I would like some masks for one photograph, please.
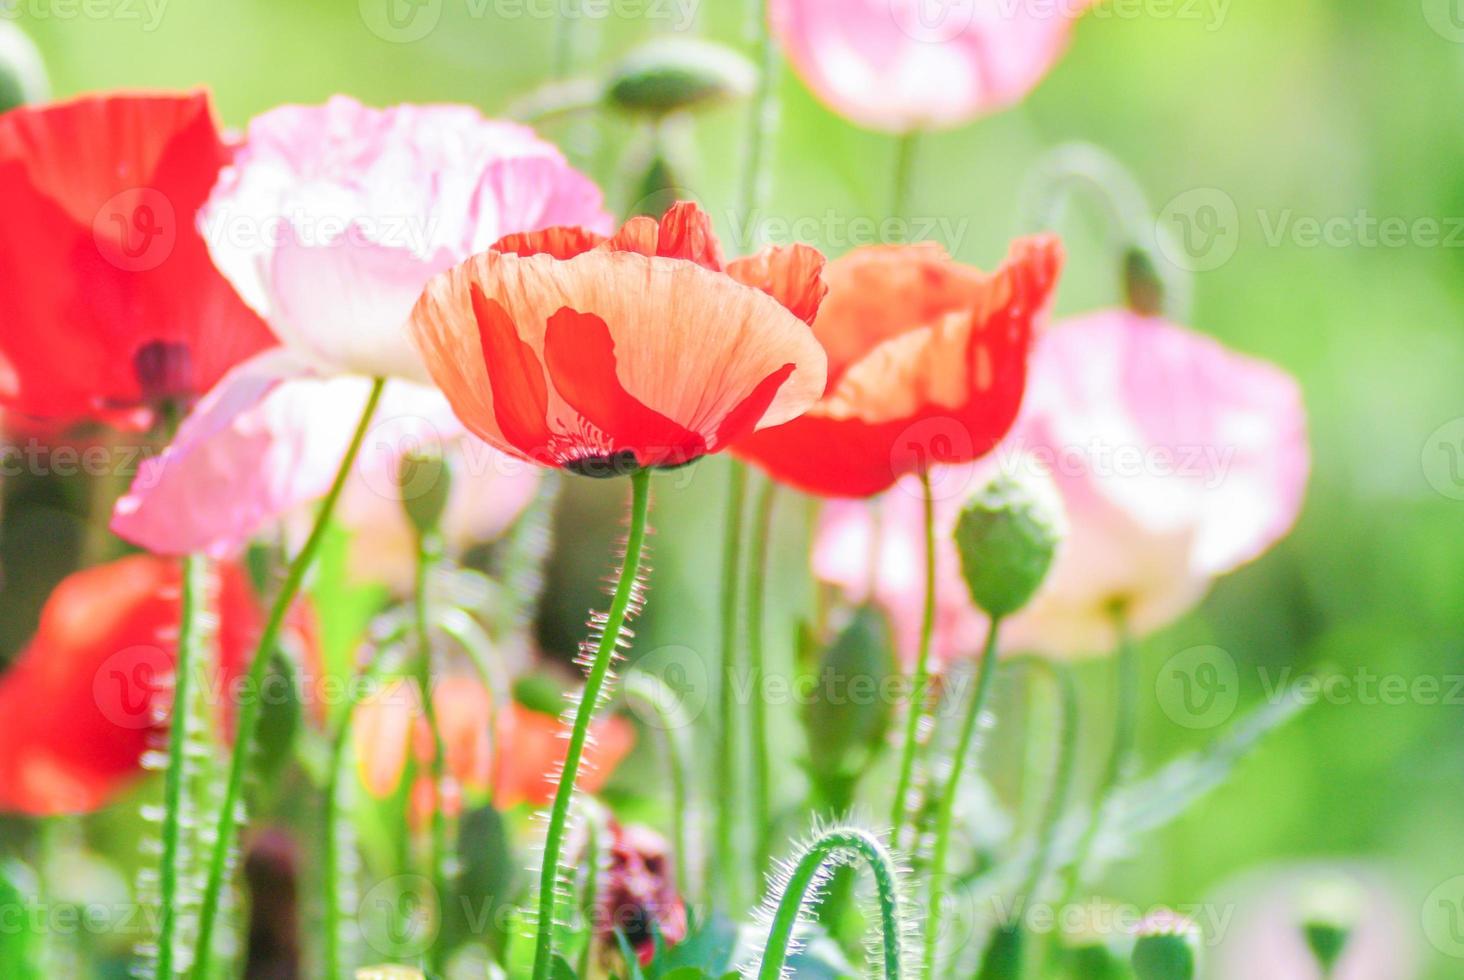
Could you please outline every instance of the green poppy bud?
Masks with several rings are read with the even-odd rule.
[[[1165,914],[1150,917],[1140,924],[1131,959],[1131,965],[1137,980],[1193,980],[1197,971],[1199,957],[1200,931],[1189,919],[1173,914]]]
[[[1026,605],[1046,577],[1062,533],[1063,517],[1058,495],[1045,474],[1014,477],[1002,473],[985,486],[966,504],[958,519],[954,535],[963,574],[975,604],[993,618],[1008,615]]]
[[[451,474],[446,462],[440,455],[408,453],[401,461],[399,475],[403,507],[411,524],[418,534],[424,536],[436,531],[447,504],[451,488]]]
[[[1162,314],[1164,305],[1164,283],[1148,252],[1138,247],[1132,247],[1124,254],[1123,285],[1127,306],[1135,312],[1147,316],[1157,316]]]
[[[708,41],[686,38],[661,38],[639,46],[623,59],[614,71],[606,89],[606,99],[611,105],[629,112],[660,116],[675,112],[694,110],[748,96],[755,87],[757,71],[749,60],[731,48]]]
[[[48,98],[49,85],[40,54],[32,40],[16,25],[9,21],[0,20],[0,113],[19,106],[44,101]]]

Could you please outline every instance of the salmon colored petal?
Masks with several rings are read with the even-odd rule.
[[[548,407],[547,387],[540,362],[533,349],[519,338],[514,321],[498,302],[485,296],[481,288],[474,284],[471,293],[472,308],[477,321],[484,362],[493,388],[501,395],[496,402],[495,415],[502,437],[523,453],[532,457],[543,456],[550,437],[546,419]]]
[[[636,252],[651,257],[686,259],[712,271],[721,271],[724,265],[721,248],[713,230],[711,218],[693,202],[677,202],[670,207],[658,223],[649,217],[639,216],[631,219],[602,246],[607,250]]]
[[[494,786],[494,801],[497,806],[505,809],[521,804],[544,806],[553,799],[568,742],[563,736],[564,725],[557,716],[529,709],[515,703],[499,716],[499,739]],[[623,718],[612,716],[593,723],[580,770],[578,785],[581,790],[592,793],[600,789],[634,744],[634,727]]]
[[[706,453],[707,443],[698,435],[639,402],[622,387],[616,375],[616,348],[607,326],[600,317],[563,308],[550,318],[544,344],[546,361],[560,396],[589,422],[606,434],[612,454],[622,446],[635,453],[639,466],[651,466],[686,462]],[[765,412],[770,396],[761,407]]]
[[[560,259],[567,259],[591,250],[606,241],[605,236],[579,227],[555,227],[536,232],[512,234],[501,239],[492,246],[492,250],[524,256],[539,254],[547,254]]]
[[[727,274],[739,281],[759,289],[773,297],[806,323],[813,324],[829,288],[821,276],[825,266],[824,256],[817,250],[801,243],[790,246],[769,246],[753,256],[734,260],[727,265]]]
[[[371,796],[378,799],[388,798],[397,791],[407,763],[414,719],[419,713],[415,689],[406,680],[397,680],[362,700],[355,710],[351,725],[353,745],[362,784]]]

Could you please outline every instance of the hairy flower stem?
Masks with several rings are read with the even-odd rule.
[[[164,809],[161,833],[162,847],[160,870],[160,916],[156,976],[162,980],[173,980],[174,962],[179,900],[178,890],[184,787],[192,676],[201,653],[201,608],[206,599],[207,560],[199,555],[190,555],[183,559],[179,624],[168,747],[168,761],[164,785]]]
[[[229,774],[216,824],[216,834],[201,908],[193,977],[203,980],[209,976],[213,933],[237,828],[238,807],[262,705],[258,692],[262,690],[270,662],[287,615],[313,561],[380,400],[385,380],[374,379],[365,407],[332,484],[320,506],[309,536],[289,567],[250,662],[246,690],[252,694],[242,699],[239,708]]]
[[[868,864],[874,877],[879,909],[884,975],[891,980],[902,977],[903,932],[901,928],[898,871],[892,855],[875,835],[859,828],[835,827],[822,833],[803,853],[791,870],[778,898],[758,975],[759,980],[782,980],[794,932],[804,906],[831,869],[849,864],[854,856]]]
[[[939,941],[941,907],[945,894],[945,868],[954,821],[955,806],[961,778],[983,714],[996,670],[997,648],[1000,621],[999,617],[993,617],[990,622],[983,651],[977,669],[976,686],[961,727],[957,745],[940,799],[936,825],[936,831],[928,877],[929,898],[926,916],[924,951],[924,976],[934,976]]]
[[[756,500],[748,566],[748,591],[746,607],[746,621],[748,649],[749,691],[747,727],[750,734],[753,781],[751,794],[753,822],[755,870],[760,876],[767,867],[771,822],[771,772],[769,755],[767,707],[763,682],[766,672],[763,630],[766,586],[768,573],[768,548],[777,490],[776,482],[765,480]]]
[[[415,583],[414,624],[417,645],[416,682],[424,716],[432,739],[433,753],[430,763],[430,775],[433,792],[428,857],[429,878],[436,894],[439,909],[445,907],[448,900],[447,849],[447,832],[444,793],[445,767],[445,747],[433,698],[432,670],[433,660],[428,593],[430,576],[438,557],[438,545],[433,532],[418,534]],[[428,952],[429,965],[433,974],[442,974],[444,965],[442,944],[433,943]]]
[[[580,765],[592,718],[599,702],[634,594],[644,543],[649,505],[649,469],[639,469],[631,477],[633,491],[628,539],[620,574],[592,665],[578,704],[563,768],[551,809],[540,875],[533,980],[549,980],[553,966],[553,932],[556,919],[558,887],[567,821]]]
[[[936,556],[934,502],[929,476],[923,472],[920,476],[924,509],[925,569],[925,598],[917,659],[913,676],[901,760],[891,812],[892,845],[899,849],[908,807],[908,799],[917,749],[920,725],[925,713],[930,660],[936,601]]]
[[[721,573],[720,620],[721,663],[718,704],[718,781],[724,786],[733,788],[732,798],[736,799],[739,768],[737,764],[736,687],[739,592],[741,569],[742,529],[748,470],[740,461],[730,460]],[[742,877],[738,859],[737,815],[733,806],[718,806],[716,827],[717,861],[708,863],[707,894],[709,898],[719,895],[729,908],[737,908],[739,895],[736,883]]]
[[[1095,792],[1093,813],[1068,865],[1063,904],[1071,903],[1081,885],[1084,867],[1104,822],[1105,812],[1128,769],[1135,738],[1138,687],[1137,672],[1137,656],[1124,612],[1120,607],[1114,614],[1118,638],[1115,664],[1117,685],[1113,743],[1107,766]]]

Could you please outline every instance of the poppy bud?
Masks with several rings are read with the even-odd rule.
[[[1126,304],[1130,310],[1145,316],[1158,316],[1163,313],[1164,301],[1164,286],[1163,281],[1148,252],[1138,247],[1131,247],[1123,257],[1123,284]]]
[[[447,505],[451,488],[451,473],[446,462],[440,455],[408,453],[401,460],[399,475],[403,507],[410,522],[419,535],[426,535],[437,530]]]
[[[695,39],[657,39],[633,50],[615,69],[606,87],[606,99],[611,105],[629,112],[658,116],[680,111],[690,111],[748,96],[755,86],[757,73],[751,62],[736,51],[723,45]]]
[[[14,24],[8,21],[0,21],[0,113],[22,105],[45,101],[48,97],[49,84],[39,52],[32,40]]]
[[[1054,488],[1046,476],[1018,479],[1003,473],[982,488],[962,510],[954,534],[963,574],[975,604],[989,616],[1005,616],[1025,606],[1045,578],[1061,536],[1062,511]]]
[[[1170,913],[1148,917],[1140,924],[1131,959],[1132,968],[1138,980],[1191,980],[1196,975],[1200,931],[1189,919]]]

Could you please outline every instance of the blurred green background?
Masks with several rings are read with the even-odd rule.
[[[1261,701],[1281,669],[1439,678],[1446,696],[1464,670],[1464,573],[1459,565],[1464,484],[1447,447],[1464,448],[1464,234],[1448,222],[1464,215],[1464,134],[1458,100],[1464,68],[1464,16],[1444,0],[1256,0],[1126,18],[1102,8],[1079,25],[1069,55],[1021,107],[922,141],[909,213],[954,219],[947,243],[960,258],[990,267],[1022,225],[1016,202],[1031,167],[1053,146],[1078,139],[1100,145],[1133,170],[1157,212],[1183,192],[1216,188],[1236,204],[1239,246],[1229,260],[1196,276],[1191,325],[1295,372],[1305,389],[1316,459],[1307,505],[1295,533],[1260,561],[1222,581],[1200,611],[1144,643],[1143,758],[1150,764],[1213,735],[1176,726],[1151,694],[1162,663],[1193,644],[1217,644],[1237,660],[1244,704]],[[68,8],[54,0],[16,0],[20,24],[40,43],[57,95],[115,88],[207,86],[230,126],[284,101],[312,102],[342,91],[374,104],[455,100],[496,113],[547,79],[556,24],[508,5],[442,0],[438,26],[419,40],[395,44],[368,29],[376,1],[167,0]],[[1415,927],[1435,886],[1464,871],[1464,698],[1441,704],[1320,703],[1272,739],[1219,791],[1109,874],[1102,890],[1138,905],[1199,901],[1228,876],[1271,860],[1367,857],[1395,878]],[[889,202],[893,140],[854,128],[824,109],[785,71],[765,215],[790,219],[830,254],[849,248],[849,220],[881,218]],[[716,459],[659,480],[650,611],[640,625],[640,651],[675,643],[710,659],[716,648],[716,588],[725,462]],[[567,656],[597,595],[624,488],[571,480],[541,633],[551,652]],[[717,217],[731,249],[749,249],[732,222],[746,111],[735,105],[710,112],[670,138],[685,183]],[[616,210],[630,203],[647,135],[631,120],[548,128],[602,181]],[[1058,314],[1115,303],[1118,279],[1096,208],[1075,207],[1062,226],[1071,254]],[[1384,246],[1348,232],[1331,244],[1266,233],[1285,218],[1341,219],[1349,230],[1370,218],[1437,219],[1455,240]],[[779,520],[770,635],[790,635],[800,604],[808,601],[802,508],[785,504]],[[575,72],[594,72],[667,23],[617,18],[583,23]],[[743,3],[701,0],[695,30],[743,46],[748,24]],[[1110,672],[1101,661],[1081,668],[1094,755],[1104,748]],[[6,589],[24,588],[27,562],[59,529],[6,541]],[[1414,936],[1434,978],[1458,977],[1464,966],[1431,948],[1419,927]],[[781,788],[786,802],[798,788],[790,773]]]

